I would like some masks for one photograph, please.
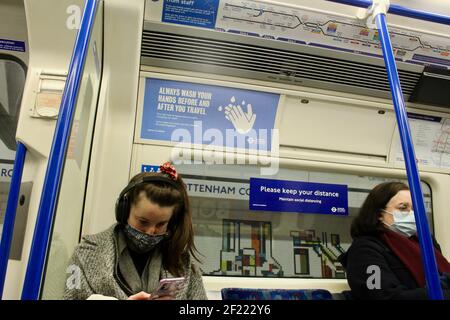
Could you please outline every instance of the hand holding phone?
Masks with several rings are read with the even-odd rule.
[[[151,295],[151,299],[154,298],[166,296],[175,297],[178,291],[182,289],[185,284],[185,280],[184,276],[179,278],[169,278],[161,279],[158,287]]]

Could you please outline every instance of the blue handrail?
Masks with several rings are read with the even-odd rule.
[[[396,65],[389,34],[385,14],[378,14],[376,17],[377,27],[379,31],[383,54],[387,72],[399,130],[409,185],[411,191],[419,241],[426,279],[429,298],[433,300],[442,300],[443,298],[434,251],[434,248],[427,220],[425,207],[418,169],[413,145],[410,132],[405,104]]]
[[[26,147],[19,141],[17,145],[15,158],[12,177],[9,192],[3,227],[0,245],[0,300],[3,296],[3,293],[5,280],[11,245],[17,208],[24,165],[26,153]]]
[[[97,4],[97,0],[86,0],[79,31],[75,43],[61,104],[60,113],[57,121],[45,178],[43,188],[32,244],[23,287],[22,296],[22,300],[37,300],[39,297],[40,288],[49,240],[49,235],[51,230],[60,187],[63,167],[78,93],[92,29],[94,23]]]
[[[434,13],[426,12],[418,10],[408,8],[395,4],[391,4],[389,8],[388,13],[406,17],[422,20],[443,24],[450,25],[450,17]],[[372,0],[326,0],[329,1],[358,7],[367,8],[372,5]]]

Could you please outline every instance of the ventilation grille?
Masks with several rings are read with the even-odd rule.
[[[311,54],[234,42],[176,34],[144,30],[141,56],[145,58],[152,58],[188,63],[192,64],[192,68],[204,66],[231,68],[237,71],[242,70],[263,73],[267,75],[278,76],[283,75],[295,79],[319,81],[330,85],[337,84],[359,88],[371,89],[386,92],[390,90],[389,84],[384,66],[380,66],[364,63],[315,55]],[[404,95],[410,95],[419,80],[421,73],[403,70],[399,70],[399,75]]]

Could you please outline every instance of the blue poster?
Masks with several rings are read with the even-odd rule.
[[[17,51],[21,52],[25,52],[25,42],[21,41],[11,40],[4,39],[0,39],[0,50]]]
[[[272,136],[280,95],[271,93],[218,86],[151,78],[146,78],[141,134],[141,138],[146,139],[225,147],[240,149],[250,149],[270,152]]]
[[[160,172],[160,166],[146,165],[142,164],[141,167],[141,172]]]
[[[162,17],[162,21],[172,23],[208,28],[214,28],[215,26],[219,2],[221,0],[164,0]]]
[[[347,185],[317,183],[292,181],[254,178],[250,178],[250,193],[249,206],[250,210],[255,210],[285,212],[312,213],[338,215],[344,216],[348,215],[348,190]]]

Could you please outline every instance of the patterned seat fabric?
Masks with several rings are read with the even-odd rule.
[[[305,290],[297,289],[259,289],[237,288],[223,288],[221,291],[223,300],[333,300],[332,295],[329,291],[322,289],[303,289]]]

